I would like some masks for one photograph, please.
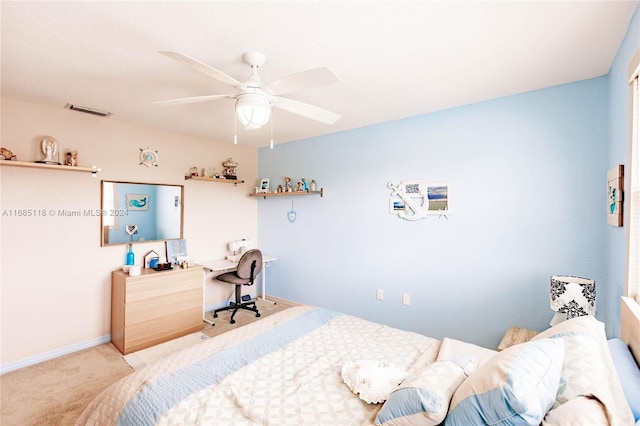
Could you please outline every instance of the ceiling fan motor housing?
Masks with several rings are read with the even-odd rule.
[[[265,55],[259,52],[255,51],[249,51],[243,54],[243,61],[248,64],[252,67],[259,67],[263,66],[266,60]]]

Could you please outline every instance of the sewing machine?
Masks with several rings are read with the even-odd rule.
[[[228,248],[231,254],[227,255],[226,259],[233,262],[238,262],[244,253],[248,250],[255,248],[255,244],[254,244],[253,240],[244,239],[238,240],[233,241],[228,244]]]

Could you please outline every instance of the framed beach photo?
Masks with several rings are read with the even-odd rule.
[[[450,185],[447,183],[438,183],[432,184],[427,184],[428,208],[428,214],[440,214],[444,213],[451,214],[450,199]]]

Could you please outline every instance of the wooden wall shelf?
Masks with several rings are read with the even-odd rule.
[[[246,182],[243,180],[237,180],[221,178],[208,177],[192,176],[185,176],[185,180],[194,180],[212,182],[225,183],[237,185],[237,184]]]
[[[323,187],[318,191],[304,191],[282,192],[258,193],[252,193],[248,196],[257,197],[262,197],[265,199],[268,197],[294,196],[307,195],[312,195],[317,194],[323,197]]]
[[[0,165],[5,166],[24,167],[31,168],[35,168],[55,170],[59,170],[91,173],[94,178],[97,173],[101,171],[101,169],[95,166],[89,167],[82,167],[68,166],[52,164],[39,163],[33,162],[15,161],[7,160],[0,160]]]

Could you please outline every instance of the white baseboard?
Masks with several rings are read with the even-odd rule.
[[[0,375],[49,360],[85,349],[100,345],[111,341],[111,334],[107,335],[58,349],[5,364],[0,365]]]

